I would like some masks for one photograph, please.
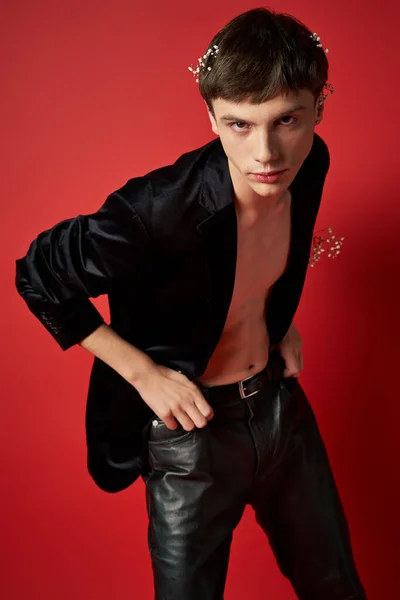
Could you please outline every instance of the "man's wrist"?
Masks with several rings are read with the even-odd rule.
[[[148,377],[150,372],[154,369],[155,364],[148,355],[117,334],[110,326],[103,324],[94,332],[84,340],[81,341],[81,346],[99,358],[123,377],[129,383],[135,387]]]
[[[131,359],[129,359],[129,351],[127,355],[128,357],[125,370],[125,376],[122,372],[121,375],[134,387],[138,390],[143,387],[145,383],[154,371],[156,364],[149,356],[133,347],[134,352],[132,352]],[[137,352],[142,353],[139,356]]]

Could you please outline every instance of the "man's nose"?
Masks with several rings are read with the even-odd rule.
[[[277,143],[271,135],[265,134],[260,134],[255,142],[254,157],[255,160],[263,165],[272,164],[278,159],[279,155],[279,151]]]

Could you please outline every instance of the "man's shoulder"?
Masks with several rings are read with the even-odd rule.
[[[214,154],[219,151],[221,146],[219,137],[201,146],[181,154],[173,163],[162,166],[152,170],[141,176],[131,178],[122,186],[114,191],[131,202],[129,203],[135,204],[169,197],[174,194],[180,194],[183,190],[191,193],[200,187],[205,167]]]

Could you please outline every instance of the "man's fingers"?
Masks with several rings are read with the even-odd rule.
[[[303,368],[303,358],[301,352],[295,355],[291,354],[284,357],[285,365],[283,372],[283,377],[299,377]]]
[[[200,411],[196,404],[190,404],[185,407],[185,410],[188,415],[193,422],[196,427],[201,428],[206,426],[208,421],[205,417]]]
[[[195,424],[185,411],[180,408],[175,410],[175,416],[186,431],[190,431],[194,429],[195,428]]]
[[[299,377],[300,375],[300,371],[296,370],[297,371],[286,369],[283,372],[283,376],[284,378],[293,377]]]
[[[209,404],[202,393],[199,391],[195,398],[195,404],[198,409],[203,416],[208,420],[210,420],[214,415],[213,409],[212,408]]]
[[[160,417],[161,419],[169,429],[173,430],[177,428],[178,427],[178,423],[175,417],[173,416],[166,416],[163,418]]]
[[[164,407],[158,412],[156,404],[150,406],[169,429],[174,430],[180,425],[187,431],[191,431],[195,428],[203,428],[214,415],[213,409],[208,403],[206,399],[197,386],[185,378],[184,389],[181,388],[181,383],[176,387],[166,388],[166,398],[164,398]],[[181,379],[182,371],[173,372]]]

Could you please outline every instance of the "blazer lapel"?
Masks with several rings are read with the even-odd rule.
[[[235,208],[233,202],[208,218],[197,226],[202,239],[207,265],[209,293],[211,304],[212,336],[212,347],[214,348],[221,336],[232,297],[235,279],[237,256],[237,225]]]

